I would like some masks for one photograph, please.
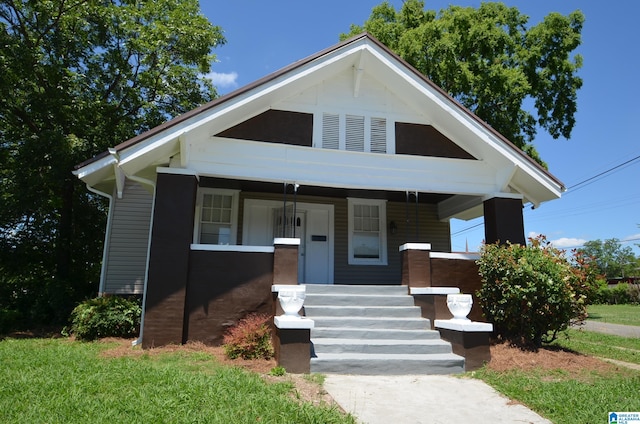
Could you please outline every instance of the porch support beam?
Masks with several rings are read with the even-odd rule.
[[[513,198],[505,198],[495,197],[484,201],[485,240],[487,244],[498,242],[502,244],[509,242],[513,244],[526,244],[523,219],[523,204],[521,199]]]
[[[193,237],[194,215],[197,187],[197,178],[193,175],[178,175],[158,172],[153,222],[151,246],[149,260],[148,279],[145,308],[145,325],[142,342],[143,348],[147,348],[175,343],[183,343],[187,333],[185,326],[185,306],[188,278],[190,247]]]

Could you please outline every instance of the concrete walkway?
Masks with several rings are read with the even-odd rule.
[[[368,376],[327,374],[324,388],[342,408],[356,417],[359,423],[370,424],[433,424],[459,422],[463,423],[492,424],[497,422],[538,424],[550,422],[521,404],[515,403],[500,394],[484,382],[470,378],[436,375]],[[640,337],[640,327],[588,321],[577,327],[585,330],[628,337]]]
[[[587,320],[584,324],[575,326],[575,328],[582,329],[589,331],[615,335],[631,338],[640,338],[640,326],[634,326],[614,324]]]
[[[373,424],[415,424],[462,423],[493,424],[497,422],[506,423],[530,423],[534,424],[550,422],[522,405],[514,403],[480,380],[438,375],[368,376],[327,374],[324,385],[325,389],[343,409],[354,415],[360,423]]]

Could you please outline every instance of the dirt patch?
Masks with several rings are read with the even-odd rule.
[[[619,369],[617,366],[596,358],[565,350],[553,347],[545,347],[535,351],[528,351],[510,345],[506,343],[491,345],[491,360],[487,367],[495,371],[502,372],[516,369],[525,370],[541,369],[547,371],[558,370],[562,370],[572,374],[587,371],[594,371],[600,373],[606,373]]]

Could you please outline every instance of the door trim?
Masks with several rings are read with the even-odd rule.
[[[297,212],[307,212],[311,210],[319,210],[328,211],[329,221],[328,248],[328,280],[326,284],[334,284],[335,272],[335,204],[317,203],[297,202],[296,209]],[[268,228],[264,229],[265,234],[273,234],[273,210],[282,207],[282,201],[278,200],[252,199],[248,198],[244,199],[243,208],[242,231],[242,244],[246,246],[249,239],[250,223],[252,222],[251,211],[254,206],[261,206],[269,209],[270,213],[265,222]],[[272,246],[273,240],[265,240],[263,245],[268,246]],[[310,233],[306,231],[306,238],[312,237]]]

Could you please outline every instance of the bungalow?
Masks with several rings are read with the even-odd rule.
[[[564,188],[558,180],[493,129],[366,32],[295,63],[245,87],[169,121],[78,165],[74,173],[92,191],[110,199],[100,286],[100,293],[143,296],[142,343],[144,347],[195,340],[218,344],[225,329],[247,313],[272,309],[271,284],[276,283],[400,285],[403,277],[403,262],[398,247],[408,242],[430,244],[433,252],[451,253],[449,219],[484,217],[486,241],[525,242],[522,207],[529,202],[536,206],[560,196]],[[297,275],[290,282],[278,267],[292,257],[286,239],[296,238]],[[274,239],[286,241],[274,247]]]

